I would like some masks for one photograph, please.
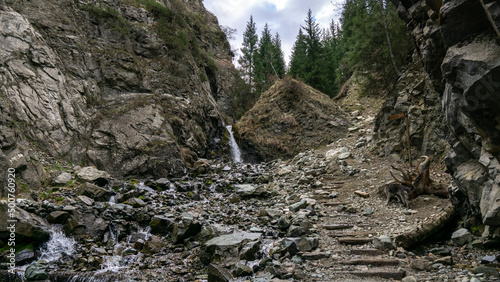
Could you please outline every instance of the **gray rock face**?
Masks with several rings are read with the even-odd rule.
[[[375,122],[375,140],[379,155],[393,160],[403,159],[408,160],[408,143],[405,120],[403,118],[392,121],[387,119],[394,114],[407,113],[410,127],[412,160],[416,160],[420,155],[435,155],[444,153],[448,144],[445,139],[446,130],[444,118],[439,101],[441,94],[434,89],[434,85],[429,77],[425,72],[419,61],[417,56],[413,56],[413,61],[400,78],[393,91],[389,94],[390,98],[384,103],[381,110],[377,115]]]
[[[105,1],[65,3],[37,0],[28,2],[8,1],[0,11],[0,40],[2,47],[0,56],[3,66],[0,72],[0,158],[1,168],[15,167],[23,183],[40,185],[39,181],[44,176],[33,145],[52,156],[64,158],[75,163],[86,162],[117,177],[138,174],[159,177],[182,175],[195,158],[206,156],[212,150],[217,150],[214,138],[222,139],[224,132],[220,108],[231,111],[227,103],[235,69],[231,62],[232,53],[215,17],[197,1],[183,1],[180,7],[169,7],[188,23],[185,27],[193,37],[189,40],[197,46],[171,46],[173,41],[157,33],[159,23],[145,5],[131,5],[127,2]],[[203,27],[198,23],[189,17],[203,18]],[[101,17],[103,13],[114,19]],[[193,32],[201,28],[203,32]]]
[[[498,1],[488,0],[484,1],[460,0],[445,1],[442,6],[440,1],[406,0],[397,2],[399,16],[406,21],[416,43],[423,64],[435,91],[440,94],[446,127],[451,131],[446,138],[451,148],[445,161],[448,168],[458,186],[458,190],[452,195],[453,201],[462,213],[466,227],[482,223],[489,226],[483,236],[492,239],[500,239],[496,235],[500,227],[500,194],[498,185],[500,178],[500,123],[498,118],[500,79],[500,48],[498,44],[500,20]]]

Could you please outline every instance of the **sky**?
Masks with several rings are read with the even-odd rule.
[[[257,33],[260,38],[264,25],[267,23],[273,35],[278,32],[282,41],[282,49],[285,54],[285,60],[289,63],[292,48],[298,34],[301,25],[304,25],[308,10],[311,9],[313,15],[320,28],[328,28],[333,18],[337,23],[340,16],[340,9],[337,4],[342,0],[312,0],[308,1],[304,0],[204,0],[205,7],[211,12],[217,16],[220,25],[227,26],[237,30],[234,40],[230,40],[231,45],[233,50],[239,50],[242,45],[244,32],[251,15],[252,15],[257,28]],[[238,51],[234,59],[235,64],[240,54]]]

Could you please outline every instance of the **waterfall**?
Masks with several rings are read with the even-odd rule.
[[[229,144],[233,162],[237,163],[241,163],[242,161],[241,152],[239,148],[238,144],[237,144],[233,134],[232,127],[231,125],[226,126],[230,136]]]

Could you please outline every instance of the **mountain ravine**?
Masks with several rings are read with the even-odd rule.
[[[204,157],[220,148],[217,140],[224,139],[223,115],[230,112],[229,95],[235,71],[231,61],[233,54],[215,16],[206,11],[201,1],[167,0],[161,4],[154,1],[41,1],[2,1],[0,12],[0,83],[0,165],[3,172],[9,167],[15,168],[23,183],[35,189],[45,177],[43,166],[44,154],[79,164],[93,165],[118,177],[138,175],[153,176],[181,175],[199,157]]]
[[[201,0],[0,0],[0,162],[2,193],[0,200],[0,280],[22,281],[269,281],[494,281],[500,277],[498,248],[500,239],[500,99],[500,8],[497,0],[392,0],[414,39],[415,53],[383,103],[381,96],[359,97],[357,81],[346,87],[346,96],[336,101],[299,81],[288,77],[277,81],[238,122],[234,124],[232,103],[239,80],[230,45],[215,16],[205,9]],[[384,184],[394,181],[391,165],[404,166],[409,151],[403,119],[389,120],[390,116],[405,113],[411,122],[408,129],[413,160],[428,154],[419,178],[448,189],[444,196],[425,192],[402,203],[384,194]],[[240,142],[244,161],[229,161],[229,139]],[[14,236],[17,244],[14,252],[5,245],[8,236]],[[8,213],[17,226],[9,229]]]

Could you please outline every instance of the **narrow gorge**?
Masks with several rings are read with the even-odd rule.
[[[206,9],[202,0],[0,0],[0,211],[0,281],[315,281],[497,281],[500,277],[500,113],[500,6],[496,0],[390,0],[407,27],[414,45],[396,81],[377,96],[362,94],[363,73],[354,73],[335,99],[306,84],[303,78],[273,77],[271,86],[261,93],[244,114],[238,103],[245,78],[233,63],[235,55],[216,16]],[[409,197],[408,204],[383,194],[386,184],[393,182],[398,168],[417,180],[427,176],[429,185],[445,188],[449,196],[425,194]],[[430,163],[425,175],[416,169],[423,162],[426,155]],[[251,84],[247,95],[255,94]]]

